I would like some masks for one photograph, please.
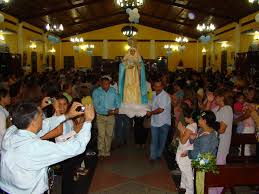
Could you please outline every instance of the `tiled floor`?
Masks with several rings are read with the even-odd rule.
[[[176,194],[176,188],[169,171],[164,160],[159,161],[153,165],[150,164],[148,160],[148,154],[146,149],[136,149],[132,143],[130,145],[116,150],[112,152],[111,158],[107,160],[99,161],[91,184],[89,193],[92,194]]]

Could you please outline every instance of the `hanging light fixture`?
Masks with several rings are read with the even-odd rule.
[[[0,4],[5,4],[9,3],[10,0],[0,0]]]
[[[122,8],[133,8],[142,6],[144,2],[144,0],[115,0],[115,3]]]
[[[87,51],[85,52],[89,55],[92,55],[93,53],[93,51],[95,47],[93,44],[80,44],[82,45],[76,44],[78,45],[73,46],[73,48],[76,52],[83,51]],[[80,37],[79,40],[80,42]]]
[[[253,4],[254,3],[258,3],[259,5],[259,0],[248,0],[249,3]]]
[[[138,29],[137,28],[133,26],[127,25],[128,26],[124,26],[121,30],[121,31],[124,36],[131,37],[135,36],[138,32]]]
[[[93,53],[93,51],[95,47],[93,44],[87,44],[86,47],[86,52],[88,55],[92,55]]]
[[[254,40],[257,41],[259,40],[259,32],[257,30],[254,34]]]
[[[214,24],[212,23],[207,24],[203,23],[204,24],[198,24],[196,28],[199,32],[207,33],[210,32],[214,31],[216,28]]]
[[[169,55],[170,55],[174,52],[179,50],[178,46],[174,45],[171,45],[168,44],[164,45],[164,47],[165,51],[166,49],[166,54]]]
[[[50,32],[59,33],[64,31],[64,29],[63,24],[50,24],[48,23],[45,27],[46,30]]]
[[[184,44],[189,42],[188,38],[184,37],[178,37],[174,40],[177,42],[181,44]]]
[[[81,37],[71,37],[70,40],[70,42],[75,43],[83,43],[84,41],[85,40]]]

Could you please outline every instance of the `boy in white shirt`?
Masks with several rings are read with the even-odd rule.
[[[185,194],[193,194],[194,192],[193,179],[193,173],[191,164],[191,160],[187,155],[188,150],[193,150],[193,144],[190,143],[190,140],[195,138],[197,131],[197,124],[195,121],[195,114],[188,106],[184,106],[183,111],[183,113],[184,117],[187,124],[186,128],[180,121],[178,125],[179,135],[179,144],[176,155],[176,160],[179,167],[181,171],[181,182],[180,187],[186,190]]]

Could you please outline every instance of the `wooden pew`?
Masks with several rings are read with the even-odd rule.
[[[242,186],[259,185],[259,165],[257,164],[232,164],[230,165],[222,165],[218,166],[219,168],[219,174],[207,173],[205,175],[205,194],[208,194],[208,188],[211,187],[224,187],[224,189],[223,194],[225,190],[230,189],[232,190],[234,186]]]
[[[234,134],[233,136],[232,134],[231,145],[231,146],[240,147],[241,145],[241,154],[240,156],[228,155],[227,159],[227,163],[246,162],[246,163],[250,162],[254,162],[256,159],[256,157],[254,156],[246,156],[244,155],[245,145],[247,144],[256,145],[257,141],[255,135],[253,134]]]

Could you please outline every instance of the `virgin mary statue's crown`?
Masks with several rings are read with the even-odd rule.
[[[136,39],[132,38],[128,38],[128,45],[132,48],[137,48],[137,43]]]

